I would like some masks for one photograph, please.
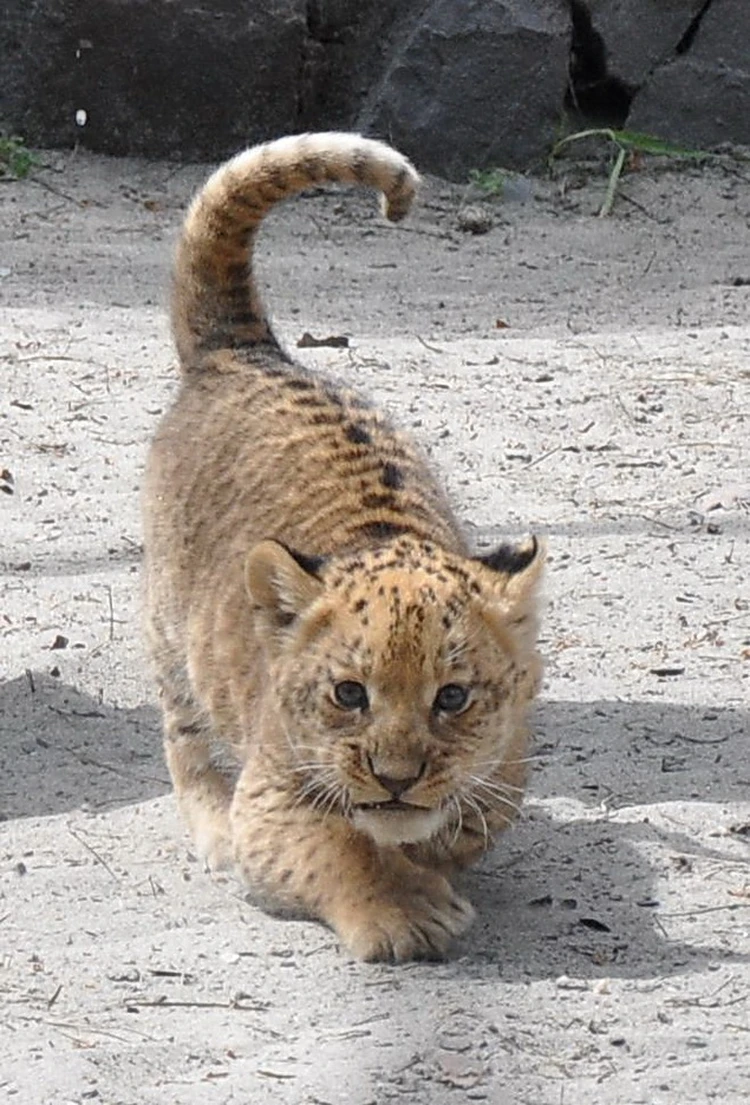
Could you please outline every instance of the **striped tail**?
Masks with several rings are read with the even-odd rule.
[[[243,151],[214,172],[193,201],[186,217],[176,255],[172,304],[172,327],[183,369],[200,369],[203,355],[220,350],[236,350],[256,345],[277,346],[254,278],[252,259],[255,237],[260,224],[271,207],[301,190],[329,182],[352,183],[381,191],[383,212],[390,221],[398,221],[407,214],[420,178],[408,160],[384,143],[348,133],[329,132],[287,137]]]

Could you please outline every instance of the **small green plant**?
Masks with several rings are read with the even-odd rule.
[[[2,137],[0,139],[0,177],[6,177],[14,179],[24,179],[39,163],[37,157],[26,147],[23,139],[17,136]]]
[[[604,199],[598,214],[602,217],[609,215],[613,207],[620,178],[628,155],[648,154],[700,161],[709,159],[713,156],[705,151],[688,149],[672,144],[654,136],[637,132],[607,128],[593,128],[567,135],[556,142],[552,148],[549,158],[550,163],[558,156],[563,148],[571,143],[588,138],[603,138],[610,142],[616,151],[614,162],[609,175]]]
[[[490,168],[481,170],[476,169],[469,171],[469,184],[488,197],[502,198],[508,175],[506,171],[498,168]]]

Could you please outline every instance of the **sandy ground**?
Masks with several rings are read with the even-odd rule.
[[[1,184],[2,389],[0,404],[1,717],[0,850],[0,1085],[2,1099],[30,1105],[229,1105],[376,1105],[393,1100],[428,1105],[483,1101],[496,1105],[733,1105],[750,1099],[750,756],[748,745],[750,634],[748,425],[750,421],[750,167],[733,162],[709,168],[655,167],[628,176],[613,218],[594,218],[603,187],[602,173],[571,165],[557,182],[537,182],[530,202],[494,206],[495,228],[476,238],[455,229],[461,191],[432,181],[408,226],[384,227],[366,198],[305,196],[271,219],[263,243],[263,270],[280,332],[292,347],[304,333],[348,335],[349,348],[301,351],[307,362],[364,387],[427,445],[479,546],[530,529],[547,535],[551,554],[543,641],[548,673],[538,713],[537,763],[524,819],[466,885],[480,919],[446,964],[391,967],[348,962],[330,932],[315,924],[274,920],[251,907],[232,878],[207,876],[191,854],[169,791],[138,619],[139,485],[145,446],[175,384],[164,304],[174,230],[202,168],[52,155],[39,180]]]

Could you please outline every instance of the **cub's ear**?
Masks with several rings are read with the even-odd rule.
[[[503,544],[488,555],[478,558],[479,562],[492,572],[495,593],[497,597],[497,606],[491,605],[491,609],[500,614],[503,627],[511,632],[513,637],[525,651],[534,652],[538,629],[538,601],[537,594],[545,559],[545,548],[534,536],[517,545]]]
[[[245,578],[247,590],[252,600],[263,612],[271,628],[282,628],[290,623],[298,616],[320,595],[323,585],[318,573],[325,562],[324,558],[307,556],[293,550],[274,540],[265,540],[254,546],[247,556],[245,567]]]
[[[504,594],[515,601],[530,597],[538,585],[544,565],[546,551],[544,546],[534,535],[519,544],[504,543],[488,554],[477,558],[479,562],[496,573]]]

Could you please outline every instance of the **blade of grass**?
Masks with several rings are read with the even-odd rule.
[[[611,213],[614,203],[617,187],[627,154],[627,148],[620,146],[615,162],[609,176],[605,197],[599,212],[599,217],[605,217]]]
[[[654,136],[638,132],[623,130],[614,130],[609,133],[613,142],[630,150],[658,155],[703,160],[712,157],[711,153],[707,151],[691,149],[678,146]]]
[[[565,146],[575,141],[591,137],[604,137],[616,142],[615,133],[611,128],[593,128],[567,135],[554,144],[550,152],[549,159],[554,159]]]

